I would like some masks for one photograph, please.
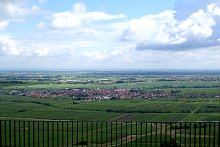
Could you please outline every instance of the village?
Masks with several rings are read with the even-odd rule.
[[[56,98],[61,101],[62,97],[71,97],[72,99],[81,100],[91,101],[94,100],[101,100],[120,99],[132,99],[137,98],[148,99],[152,98],[169,97],[171,96],[171,92],[169,91],[158,90],[149,92],[142,89],[128,88],[115,88],[111,89],[93,88],[94,89],[86,88],[77,88],[71,89],[67,88],[65,89],[56,90],[44,89],[39,89],[35,90],[31,89],[18,89],[7,92],[7,94],[14,95],[27,96],[39,98],[52,98],[50,97]]]

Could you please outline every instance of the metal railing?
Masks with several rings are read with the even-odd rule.
[[[138,147],[136,146],[151,147],[178,147],[182,146],[187,147],[220,147],[220,122],[130,122],[88,121],[20,121],[0,120],[0,147],[16,146],[23,147],[40,147],[85,146],[131,146]]]

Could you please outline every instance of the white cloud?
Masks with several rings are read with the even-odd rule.
[[[113,50],[110,54],[113,56],[118,56],[123,54],[123,51],[120,49],[117,49]]]
[[[48,0],[39,0],[37,1],[41,4],[47,3]]]
[[[46,67],[63,69],[70,68],[92,68],[96,69],[101,68],[131,68],[135,69],[146,68],[150,69],[155,68],[178,68],[197,69],[205,67],[211,69],[217,68],[220,63],[219,58],[220,52],[219,48],[215,48],[192,50],[185,50],[173,52],[174,51],[160,50],[151,50],[139,51],[135,50],[133,45],[120,44],[118,47],[114,47],[103,50],[98,50],[94,47],[89,46],[84,48],[77,48],[82,44],[87,44],[82,42],[78,44],[70,43],[62,41],[57,41],[55,44],[50,41],[46,40],[44,42],[37,40],[25,40],[13,39],[9,37],[0,37],[0,54],[5,56],[0,57],[1,66],[15,64],[10,67],[24,67],[27,63],[31,69],[36,66],[40,68]],[[13,58],[16,62],[9,61],[5,59],[10,59]]]
[[[215,3],[211,3],[211,4],[207,6],[208,11],[213,15],[220,16],[220,9]]]
[[[25,5],[25,1],[23,0],[14,0],[16,1],[10,0],[4,0],[0,2],[0,15],[5,16],[3,17],[16,18],[20,18],[30,15],[36,14],[40,9],[38,6],[34,5],[30,7],[28,7]]]
[[[92,60],[103,60],[110,57],[109,56],[109,55],[106,50],[102,52],[98,51],[86,51],[82,52],[82,56],[83,55],[88,58]]]
[[[165,12],[154,15],[149,15],[142,17],[139,19],[132,19],[129,23],[128,27],[124,32],[122,38],[122,39],[127,40],[135,41],[139,42],[140,41],[154,42],[158,42],[164,43],[172,39],[168,34],[169,33],[173,33],[170,31],[176,31],[174,30],[176,23],[176,22],[174,18],[174,11],[165,11]],[[170,28],[169,29],[169,30],[166,29]]]
[[[43,29],[46,28],[46,24],[43,22],[39,22],[36,27],[39,29]]]
[[[121,48],[116,48],[111,50],[95,51],[85,51],[81,52],[81,55],[86,57],[88,60],[95,61],[102,61],[107,59],[111,59],[112,60],[113,58],[117,58],[124,55],[125,54],[125,50]]]
[[[18,48],[16,44],[15,40],[9,37],[3,36],[2,38],[0,35],[0,55],[9,55],[16,56],[20,55],[21,51],[22,50]]]
[[[54,55],[56,51],[55,51],[52,53],[45,43],[40,43],[33,40],[22,40],[24,41],[14,38],[13,38],[9,36],[0,36],[0,55],[3,56],[9,57],[14,56],[27,58],[30,57],[39,57],[52,56]]]
[[[43,48],[41,49],[37,49],[34,51],[37,55],[38,56],[42,57],[43,56],[47,56],[49,53],[49,49],[47,48]]]
[[[189,37],[191,36],[196,37],[206,38],[212,35],[213,31],[212,28],[215,24],[215,22],[212,16],[210,16],[207,12],[206,14],[203,10],[199,10],[199,11],[194,13],[186,20],[182,22],[180,22],[179,26],[178,26],[182,32],[184,36]]]
[[[105,20],[109,20],[116,19],[125,18],[125,15],[121,14],[113,15],[102,12],[91,12],[87,11],[85,6],[84,5],[80,3],[77,3],[73,5],[73,9],[71,11],[59,12],[52,14],[51,19],[52,19],[51,23],[52,27],[57,28],[68,28],[80,26],[92,23],[93,22]]]
[[[34,5],[28,6],[28,1],[24,0],[1,0],[0,3],[0,30],[5,28],[5,27],[9,25],[9,22],[24,22],[24,17],[36,14],[40,11],[40,8],[38,6]]]
[[[85,13],[87,10],[86,6],[80,3],[76,3],[71,7],[73,7],[72,12],[75,13],[73,12],[78,13]]]
[[[9,22],[8,20],[0,20],[0,30],[2,30],[6,28],[8,26]]]
[[[146,49],[169,50],[178,50],[191,49],[205,47],[220,45],[216,38],[212,38],[213,32],[213,27],[216,25],[215,16],[218,16],[220,14],[218,12],[220,8],[213,4],[208,5],[206,10],[199,10],[190,15],[187,19],[179,21],[175,17],[176,11],[165,11],[161,13],[153,15],[147,15],[138,19],[134,19],[129,22],[128,28],[124,31],[122,36],[122,40],[134,41],[137,45],[136,49],[141,50]]]
[[[191,14],[201,9],[203,9],[203,10],[207,8],[207,4],[208,5],[212,3],[218,4],[219,6],[220,2],[219,0],[179,0],[177,1],[176,1],[174,10],[177,12],[175,17],[179,20],[184,20],[188,18]]]

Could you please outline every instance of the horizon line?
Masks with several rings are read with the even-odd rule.
[[[13,72],[31,71],[29,72],[34,71],[49,71],[47,72],[52,71],[201,71],[199,72],[204,71],[219,71],[220,73],[220,69],[0,69],[0,72],[11,72],[15,71]]]

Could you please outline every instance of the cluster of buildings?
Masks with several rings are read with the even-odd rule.
[[[142,98],[146,99],[164,97],[168,97],[171,95],[170,91],[161,91],[163,90],[151,91],[149,92],[142,89],[121,88],[108,89],[96,88],[92,89],[86,88],[76,88],[72,89],[65,89],[59,90],[41,89],[19,89],[10,91],[8,94],[14,95],[18,95],[34,97],[40,98],[57,97],[71,97],[75,99],[82,100],[101,100],[120,99],[125,99]]]

